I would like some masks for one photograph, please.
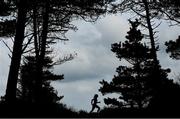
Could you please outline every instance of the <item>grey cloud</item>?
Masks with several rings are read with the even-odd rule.
[[[70,42],[63,46],[62,45],[63,50],[67,49],[68,50],[75,50],[76,53],[77,51],[78,56],[72,61],[56,67],[55,69],[57,73],[60,72],[65,74],[65,77],[67,81],[71,79],[71,81],[77,80],[88,79],[102,79],[104,76],[109,75],[113,75],[115,72],[115,68],[119,62],[118,60],[110,50],[111,43],[109,43],[109,37],[106,38],[102,36],[108,32],[104,28],[104,31],[97,29],[97,26],[93,26],[92,24],[86,23],[87,24],[79,25],[79,30],[73,34],[72,32],[70,35]],[[71,48],[66,48],[69,47]]]
[[[121,38],[124,39],[124,35],[127,31],[127,22],[123,19],[116,16],[110,16],[106,18],[101,20],[94,25],[90,23],[81,22],[83,23],[81,24],[77,23],[78,25],[79,30],[76,32],[70,32],[68,37],[71,40],[64,45],[60,44],[62,47],[59,48],[59,50],[65,50],[65,52],[72,52],[73,49],[78,55],[73,61],[69,62],[66,63],[56,67],[55,70],[56,73],[60,72],[65,74],[65,80],[63,81],[68,81],[92,79],[101,79],[107,76],[111,76],[112,78],[115,73],[116,68],[120,63],[113,53],[111,51],[111,44],[121,40]]]

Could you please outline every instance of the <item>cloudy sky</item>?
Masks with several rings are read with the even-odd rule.
[[[60,56],[64,56],[71,53],[78,53],[74,60],[70,61],[58,66],[54,67],[54,72],[58,74],[65,74],[65,79],[61,81],[56,82],[52,82],[52,84],[58,91],[59,95],[63,95],[65,96],[62,100],[62,102],[73,108],[78,110],[83,109],[89,111],[91,108],[90,101],[95,93],[99,94],[99,99],[101,102],[100,106],[102,107],[104,106],[103,97],[98,91],[100,87],[99,81],[103,79],[110,81],[116,73],[115,70],[120,64],[125,65],[125,63],[119,61],[111,51],[111,44],[117,42],[125,40],[125,35],[129,29],[129,25],[127,21],[128,16],[120,15],[111,15],[100,19],[95,23],[88,23],[80,20],[73,22],[78,28],[78,31],[68,31],[67,36],[70,40],[67,42],[60,42],[54,46],[55,48],[55,54]],[[160,51],[158,52],[158,56],[160,60],[161,65],[165,68],[169,67],[173,70],[169,76],[173,78],[177,75],[180,70],[180,61],[171,60],[165,50],[164,42],[168,40],[175,40],[179,36],[180,27],[169,27],[167,22],[163,22],[157,30],[161,31],[156,35],[159,35]],[[10,61],[10,60],[7,54],[9,52],[2,42],[0,42],[0,88],[0,95],[4,95]]]

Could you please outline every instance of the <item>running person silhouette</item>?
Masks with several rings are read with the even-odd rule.
[[[98,102],[97,97],[98,99],[98,94],[95,94],[93,99],[91,101],[92,108],[90,112],[91,114],[93,112],[95,108],[99,109],[96,111],[99,112],[100,111],[100,107],[96,104],[101,102]]]

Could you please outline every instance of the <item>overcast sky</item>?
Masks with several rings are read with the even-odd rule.
[[[101,102],[100,106],[102,107],[104,106],[103,97],[98,91],[100,87],[99,81],[103,79],[110,81],[116,73],[115,70],[120,64],[125,65],[125,63],[119,61],[111,51],[111,44],[117,42],[126,40],[125,39],[126,34],[129,29],[129,25],[126,17],[121,15],[113,15],[102,18],[95,23],[87,23],[81,20],[73,22],[78,28],[78,31],[69,31],[67,36],[70,40],[67,42],[60,42],[55,45],[55,54],[62,56],[66,55],[70,53],[78,53],[74,60],[65,63],[61,65],[54,68],[54,72],[58,74],[64,74],[66,79],[56,82],[51,83],[58,91],[59,95],[63,95],[65,96],[62,100],[62,102],[73,108],[78,110],[83,109],[89,111],[91,108],[90,101],[95,93],[99,94],[99,99]],[[161,65],[165,68],[171,68],[172,70],[170,77],[174,78],[180,70],[180,61],[171,60],[165,50],[164,42],[169,40],[173,40],[177,39],[179,34],[180,28],[176,27],[169,27],[167,23],[163,22],[157,30],[161,31],[156,35],[159,35],[160,51],[158,52],[158,56],[160,60]],[[0,95],[4,95],[8,72],[9,68],[10,60],[7,53],[9,53],[7,49],[1,41],[0,44],[0,90]]]

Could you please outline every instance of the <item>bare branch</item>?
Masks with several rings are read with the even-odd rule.
[[[64,56],[63,58],[59,58],[56,62],[53,63],[53,65],[59,65],[65,63],[65,62],[73,60],[77,55],[77,53],[73,54],[75,55],[70,54],[69,56]]]
[[[8,49],[11,53],[13,52],[9,45],[3,40],[2,41],[3,43]]]
[[[22,49],[22,53],[23,53],[31,42],[31,41],[33,37],[32,35],[28,40],[28,41]]]
[[[23,52],[23,54],[30,52],[34,50],[34,48],[32,48],[28,50]]]

